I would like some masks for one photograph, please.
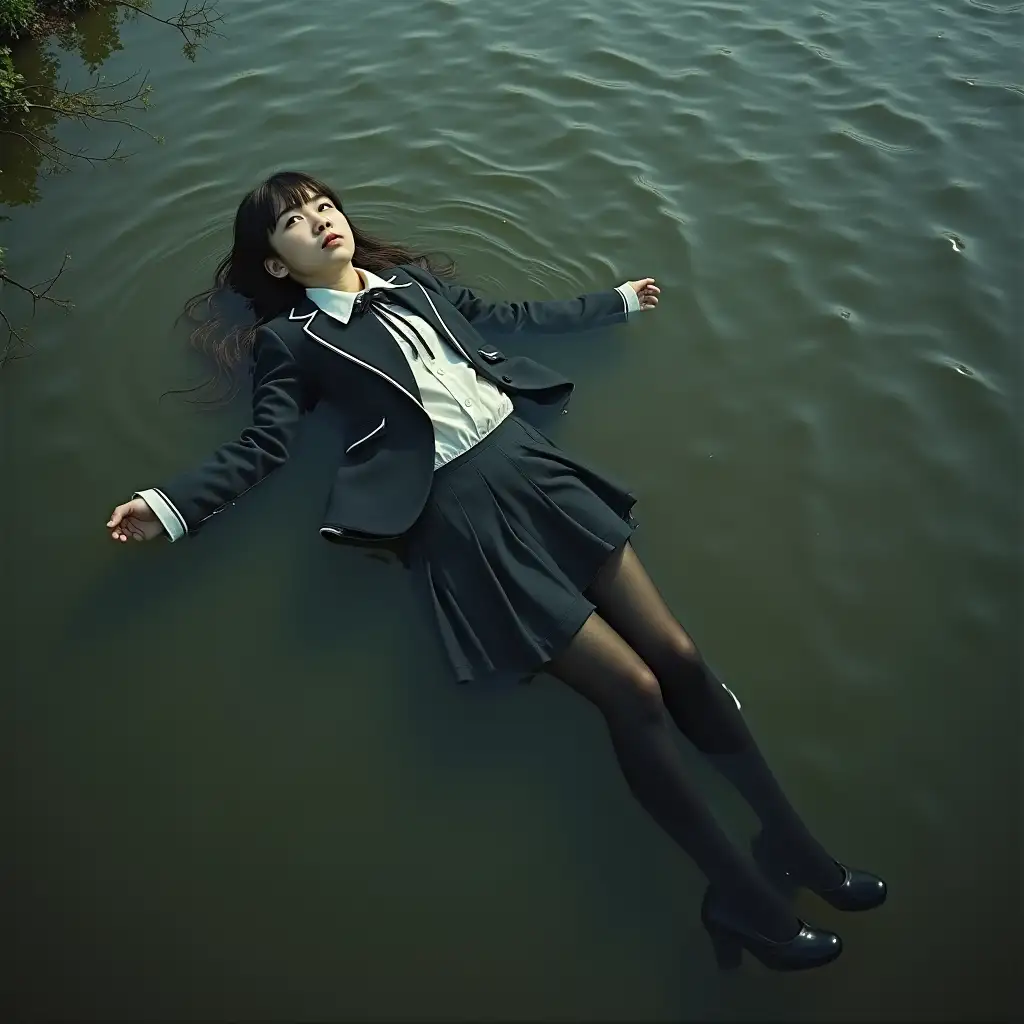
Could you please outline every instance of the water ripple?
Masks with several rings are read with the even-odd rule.
[[[205,417],[159,393],[202,376],[170,322],[185,297],[207,284],[243,191],[279,166],[304,166],[338,184],[354,216],[380,234],[451,252],[469,283],[497,296],[568,296],[652,273],[663,287],[662,308],[604,342],[537,342],[581,383],[565,438],[641,490],[647,559],[677,604],[704,621],[710,643],[756,681],[774,663],[770,707],[797,709],[830,738],[800,749],[798,779],[817,769],[838,785],[886,791],[886,764],[862,756],[863,736],[831,708],[887,708],[872,737],[903,751],[895,721],[915,722],[914,755],[926,766],[943,765],[949,738],[917,705],[962,718],[970,700],[1004,686],[993,652],[1008,646],[1023,446],[1019,424],[1019,206],[1020,3],[762,3],[716,0],[648,7],[636,0],[557,5],[539,0],[367,4],[326,18],[309,7],[250,2],[227,8],[226,35],[190,65],[140,21],[105,68],[111,77],[152,64],[154,95],[143,124],[169,141],[126,162],[51,179],[34,209],[10,211],[4,237],[30,281],[52,273],[52,238],[61,236],[75,257],[66,281],[77,307],[72,318],[39,311],[34,355],[20,364],[3,401],[25,450],[10,486],[69,495],[65,523],[89,522],[123,492],[172,474],[245,424],[246,400]],[[930,779],[909,779],[902,798],[924,843],[969,811]],[[218,623],[233,636],[250,630],[251,594],[265,593],[256,567],[219,582]],[[92,577],[95,553],[83,532],[80,557],[63,560],[46,604],[25,613],[73,618],[63,576]],[[157,634],[198,636],[211,582],[201,579],[194,600],[167,601]],[[294,668],[284,648],[269,639],[259,669],[268,688]],[[36,579],[39,546],[13,551],[13,578]],[[783,717],[764,721],[786,750],[794,725]],[[58,134],[69,149],[90,139],[71,123]],[[656,1005],[648,1017],[707,1016]],[[121,671],[116,651],[96,667],[100,676]],[[54,679],[80,677],[54,653]],[[961,665],[980,666],[968,694]],[[313,646],[337,643],[334,621]],[[876,1006],[857,1005],[857,1017],[883,1017]]]

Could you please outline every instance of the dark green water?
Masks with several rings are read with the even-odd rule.
[[[76,302],[70,316],[44,308],[33,323],[34,352],[2,371],[5,791],[5,917],[17,949],[7,961],[6,1000],[22,1015],[57,1018],[656,1020],[973,1020],[1007,1018],[1019,1003],[1022,396],[1021,340],[1022,4],[975,2],[570,2],[454,0],[278,4],[221,0],[225,35],[189,65],[171,31],[146,19],[125,27],[102,71],[110,81],[149,67],[154,101],[140,122],[167,144],[126,138],[133,159],[44,180],[32,205],[7,174],[2,243],[23,280],[44,280],[72,252],[59,292]],[[212,414],[159,394],[197,379],[202,368],[170,326],[184,298],[207,283],[244,189],[283,166],[305,167],[338,183],[354,216],[372,230],[452,252],[470,283],[506,297],[568,296],[649,274],[663,287],[660,310],[606,337],[545,342],[539,357],[574,374],[579,386],[559,441],[625,479],[640,496],[635,546],[673,607],[739,697],[780,778],[835,855],[884,874],[892,899],[876,914],[842,917],[808,896],[800,910],[847,940],[840,962],[806,976],[716,972],[696,914],[704,881],[629,796],[597,713],[551,679],[501,695],[453,687],[401,569],[321,542],[316,529],[333,463],[327,432],[314,421],[294,462],[192,542],[120,549],[102,528],[112,506],[199,458],[246,423],[245,399]],[[695,761],[694,769],[740,842],[755,830],[747,810]],[[62,145],[104,153],[124,132],[62,125]],[[85,82],[81,58],[62,55],[62,75]]]

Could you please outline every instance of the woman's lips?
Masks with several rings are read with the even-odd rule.
[[[330,247],[337,243],[343,241],[340,235],[329,234],[322,245],[322,248]]]

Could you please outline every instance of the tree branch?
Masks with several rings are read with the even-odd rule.
[[[148,99],[151,88],[147,83],[148,75],[144,75],[133,92],[127,96],[107,99],[97,95],[103,91],[119,88],[137,77],[141,72],[136,72],[116,82],[108,83],[100,77],[86,89],[76,92],[70,91],[67,85],[60,89],[49,89],[48,102],[38,102],[25,98],[17,107],[22,114],[30,114],[34,111],[72,119],[89,128],[92,121],[121,125],[142,133],[159,143],[162,139],[130,120],[107,115],[124,110],[144,110],[148,105]],[[112,152],[105,156],[90,156],[84,147],[74,152],[59,145],[47,130],[30,127],[23,121],[15,131],[9,123],[0,128],[0,136],[5,135],[20,139],[45,161],[52,161],[56,171],[62,172],[70,169],[70,164],[60,158],[67,157],[69,161],[82,160],[92,166],[100,162],[114,160],[123,161],[133,154],[120,154],[121,142],[117,143]]]
[[[124,119],[104,117],[89,110],[74,111],[70,110],[65,110],[46,104],[29,103],[25,106],[30,110],[43,110],[52,112],[64,117],[76,119],[86,125],[88,120],[114,124],[119,124],[127,126],[148,136],[155,141],[159,141],[159,137],[133,122]],[[123,106],[119,102],[117,106]]]
[[[41,300],[50,303],[67,312],[73,307],[69,300],[55,298],[49,295],[50,290],[62,274],[71,254],[65,253],[60,269],[51,279],[34,286],[27,286],[9,276],[1,263],[0,266],[0,285],[10,285],[32,297],[32,315],[35,315],[36,306]],[[0,308],[0,316],[8,332],[4,348],[0,355],[0,367],[6,365],[14,357],[12,342],[15,338],[23,348],[27,345],[25,335],[17,328],[12,323],[2,308]],[[46,289],[39,290],[44,284]]]
[[[11,285],[32,297],[34,316],[36,306],[39,301],[44,300],[66,310],[72,308],[72,303],[68,300],[53,298],[48,294],[53,285],[61,276],[70,257],[70,253],[65,253],[61,266],[55,275],[50,279],[34,286],[27,286],[10,277],[4,268],[0,265],[0,282]],[[46,287],[44,291],[40,292],[36,291],[45,283]]]
[[[70,171],[70,164],[60,160],[56,154],[62,154],[74,160],[81,160],[92,166],[98,163],[112,161],[123,162],[135,153],[120,154],[121,142],[116,143],[111,153],[105,156],[91,156],[83,149],[73,152],[62,147],[39,133],[31,131],[27,134],[6,130],[1,134],[8,134],[23,141],[42,158],[51,161],[59,172]],[[45,151],[40,146],[49,147]]]
[[[186,0],[179,14],[174,19],[163,19],[127,0],[112,0],[118,6],[131,10],[148,18],[177,29],[185,40],[184,53],[190,60],[194,60],[196,49],[207,36],[223,36],[212,27],[223,20],[223,16],[219,14],[213,15],[210,10],[216,5],[216,0]]]
[[[6,326],[8,331],[8,335],[4,350],[0,356],[0,367],[8,362],[11,357],[11,343],[12,339],[17,339],[18,343],[23,346],[27,344],[24,335],[14,327],[4,312],[0,307],[0,316]]]

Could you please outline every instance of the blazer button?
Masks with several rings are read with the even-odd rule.
[[[501,378],[503,382],[508,383],[512,383],[512,379],[511,377],[507,375],[503,375],[502,378]]]

